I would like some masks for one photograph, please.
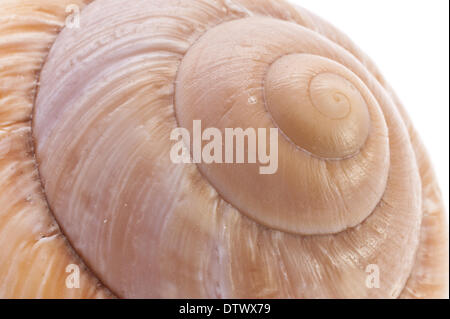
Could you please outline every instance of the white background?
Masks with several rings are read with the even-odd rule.
[[[406,108],[429,153],[439,180],[448,216],[449,200],[449,0],[295,0],[290,0],[322,17],[348,35],[377,65],[386,79],[394,89]]]

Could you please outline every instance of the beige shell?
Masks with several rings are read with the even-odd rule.
[[[0,208],[0,297],[75,298],[133,297],[180,298],[437,298],[448,297],[448,232],[441,196],[428,157],[400,102],[368,57],[338,30],[308,11],[283,1],[267,0],[99,0],[91,1],[71,0],[1,0],[0,5]],[[260,175],[256,164],[176,164],[170,161],[170,132],[180,126],[192,131],[193,120],[201,120],[204,127],[278,128],[279,164],[276,174]],[[81,266],[80,290],[66,287],[67,266],[73,264]],[[79,28],[63,28],[68,4],[81,8]],[[374,265],[379,272],[379,288],[368,285],[368,271]]]

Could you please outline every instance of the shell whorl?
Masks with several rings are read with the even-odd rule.
[[[385,121],[377,101],[363,82],[343,64],[364,75],[364,69],[344,50],[307,29],[292,23],[271,18],[252,17],[224,23],[209,30],[189,49],[180,66],[176,83],[175,104],[176,116],[180,125],[192,130],[192,122],[200,118],[205,127],[232,128],[263,128],[278,127],[282,132],[279,147],[280,161],[277,173],[272,175],[260,175],[256,165],[222,165],[200,164],[199,169],[220,194],[236,208],[267,227],[299,234],[318,234],[335,233],[360,224],[372,212],[384,193],[389,169],[388,133]],[[336,63],[328,52],[334,52],[339,58]],[[248,102],[250,96],[253,103]]]
[[[32,134],[40,177],[47,201],[62,230],[77,253],[100,280],[119,297],[284,297],[293,298],[398,297],[409,286],[420,239],[423,210],[421,177],[408,123],[395,97],[370,61],[343,35],[309,12],[281,1],[222,0],[160,1],[95,0],[82,10],[79,29],[63,29],[56,37],[40,73],[40,83],[33,111]],[[271,175],[259,174],[257,164],[177,164],[170,161],[170,132],[178,126],[192,131],[193,120],[201,120],[204,127],[229,128],[278,128],[279,162],[278,171]],[[380,269],[380,289],[368,289],[366,267],[375,263]]]

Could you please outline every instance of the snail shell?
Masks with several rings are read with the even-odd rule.
[[[312,13],[283,1],[222,0],[154,1],[96,0],[81,10],[81,28],[62,28],[66,1],[41,0],[39,6],[7,0],[0,5],[9,22],[0,28],[0,42],[9,44],[0,57],[8,67],[0,69],[4,89],[0,96],[0,150],[9,150],[0,159],[0,202],[4,208],[0,216],[0,292],[3,296],[110,297],[290,298],[443,297],[448,293],[448,237],[440,194],[426,153],[399,101],[370,60],[354,46],[348,38]],[[259,174],[258,164],[177,164],[170,161],[170,131],[180,126],[192,132],[194,120],[201,120],[204,127],[229,128],[274,128],[278,130],[279,164],[275,174]],[[66,265],[73,263],[82,265],[80,291],[64,287]],[[368,287],[366,268],[375,264],[379,270],[379,288]],[[43,273],[45,280],[20,283],[23,271],[27,278]],[[81,6],[87,2],[71,0]]]

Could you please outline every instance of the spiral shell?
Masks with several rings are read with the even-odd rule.
[[[62,28],[64,1],[41,1],[41,8],[8,0],[0,5],[23,17],[37,19],[28,29],[26,20],[14,19],[9,24],[29,45],[6,56],[6,63],[24,78],[0,94],[0,151],[8,142],[8,154],[0,159],[1,186],[0,201],[6,209],[0,216],[0,260],[29,260],[33,257],[48,277],[57,272],[62,279],[66,264],[84,262],[89,270],[82,269],[82,291],[75,292],[59,287],[64,279],[26,285],[22,292],[14,290],[19,275],[2,276],[18,265],[0,263],[0,282],[5,296],[107,297],[113,294],[119,297],[286,298],[443,297],[448,291],[448,239],[441,200],[429,161],[398,99],[369,59],[341,33],[311,13],[282,1],[220,0],[161,0],[96,0],[81,10],[81,28]],[[260,174],[258,164],[178,163],[170,162],[170,131],[181,126],[192,133],[194,120],[201,120],[204,127],[278,129],[279,165],[275,174]],[[4,250],[10,233],[19,230],[35,247],[20,253]],[[367,286],[367,266],[376,264],[380,273],[379,289]],[[9,36],[6,28],[0,27],[0,43]],[[9,68],[0,70],[0,79],[7,79]],[[65,258],[49,262],[55,251]],[[50,240],[35,239],[38,232]],[[35,81],[35,72],[39,72],[39,86]],[[58,223],[52,221],[50,209]],[[34,198],[24,202],[23,196]]]

